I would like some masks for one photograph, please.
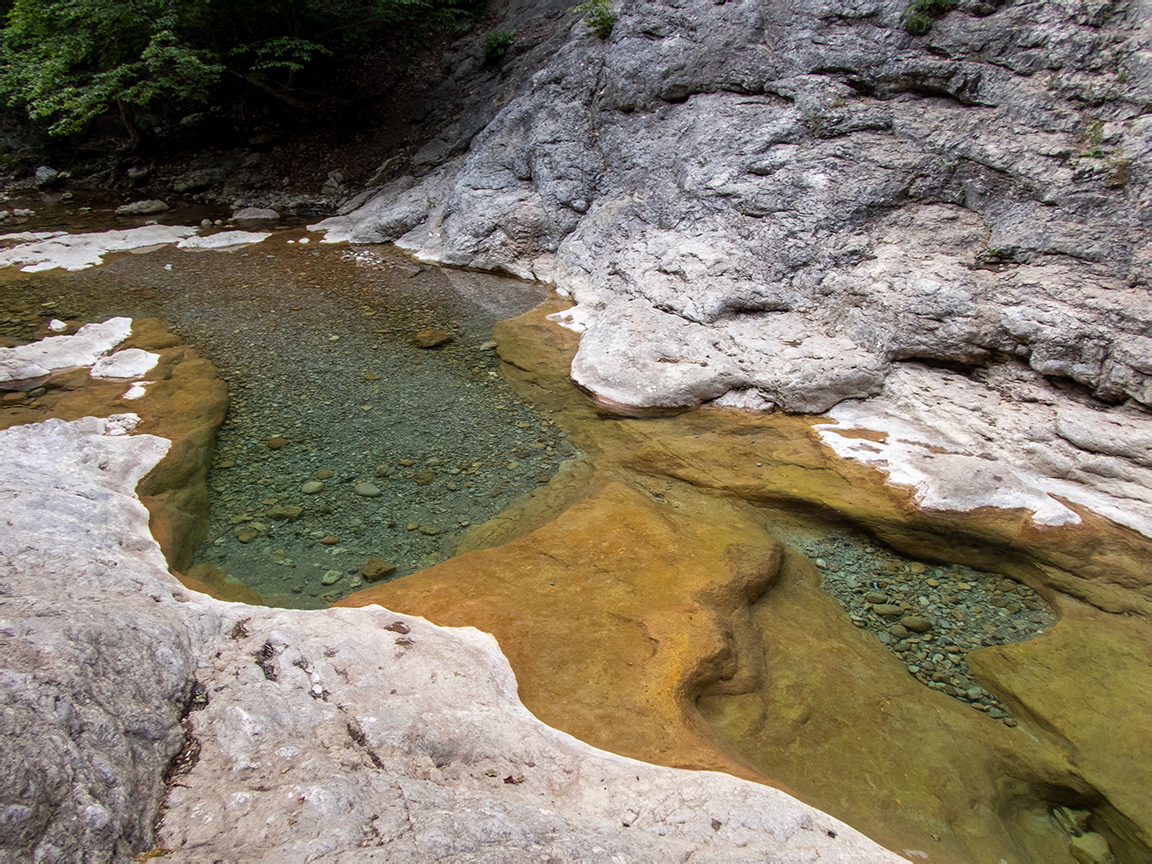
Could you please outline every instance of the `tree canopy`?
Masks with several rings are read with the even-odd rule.
[[[134,138],[133,110],[162,100],[179,107],[205,103],[216,93],[225,77],[243,82],[289,104],[303,105],[296,95],[299,75],[323,59],[341,59],[368,49],[385,34],[411,35],[460,24],[468,18],[475,0],[81,0],[11,0],[0,35],[0,94],[10,105],[23,107],[30,117],[47,123],[51,135],[74,134],[96,117],[118,108]]]

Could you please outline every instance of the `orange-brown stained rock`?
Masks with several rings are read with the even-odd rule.
[[[572,508],[525,538],[496,549],[473,552],[408,577],[355,593],[336,605],[357,606],[378,603],[395,611],[417,614],[446,626],[475,626],[495,634],[517,675],[522,700],[540,719],[594,744],[642,760],[683,767],[717,769],[749,777],[749,770],[724,753],[695,710],[694,700],[704,683],[727,677],[736,688],[750,680],[736,647],[753,638],[748,607],[764,591],[778,572],[781,544],[736,510],[719,502],[700,501],[690,510],[656,502],[620,484],[609,484],[596,498]]]
[[[739,771],[791,789],[895,849],[935,861],[1070,861],[1066,839],[1047,816],[1050,806],[1097,807],[1097,823],[1132,860],[1144,860],[1147,814],[1139,803],[1145,779],[1122,768],[1123,752],[1147,752],[1137,739],[1141,719],[1124,724],[1125,734],[1113,742],[1096,720],[1126,709],[1126,694],[1101,683],[1092,705],[1079,698],[1078,664],[1069,657],[1036,663],[1050,637],[993,650],[1006,659],[997,666],[970,655],[994,691],[1011,703],[1014,686],[1049,713],[1021,708],[1021,725],[1013,729],[918,683],[875,637],[853,628],[836,602],[820,591],[813,567],[793,554],[744,624],[715,639],[736,646],[735,678],[697,676],[698,712],[671,681],[633,693],[634,679],[594,673],[638,656],[627,640],[603,641],[595,663],[567,659],[589,651],[583,632],[602,633],[581,616],[566,629],[572,601],[551,605],[519,586],[538,540],[546,537],[553,562],[534,562],[548,572],[576,571],[596,557],[578,552],[594,537],[604,544],[627,519],[592,515],[603,499],[588,497],[575,530],[557,531],[566,518],[538,527],[581,495],[568,482],[553,482],[548,493],[468,533],[463,547],[506,544],[389,585],[349,599],[353,604],[372,599],[444,623],[476,626],[495,632],[517,673],[526,703],[544,719],[605,749],[672,764],[714,765],[718,759],[740,761]],[[1087,512],[1083,524],[1056,529],[1033,526],[1024,511],[926,512],[915,507],[910,490],[888,485],[883,473],[839,458],[819,441],[808,418],[707,409],[665,419],[633,420],[597,415],[567,381],[567,363],[577,340],[542,317],[564,306],[556,298],[530,314],[495,327],[505,376],[521,391],[551,407],[586,458],[570,473],[576,483],[594,489],[612,476],[682,501],[713,498],[701,511],[723,512],[720,501],[749,502],[768,518],[806,508],[847,517],[911,554],[1011,573],[1053,598],[1063,591],[1115,610],[1146,608],[1148,540]],[[1135,718],[1143,718],[1149,667],[1127,661],[1121,678],[1134,682]],[[605,605],[605,618],[617,606],[625,620],[645,620],[643,594],[633,606]],[[664,749],[650,743],[653,728],[669,728]],[[1080,724],[1095,737],[1081,750],[1074,730]],[[640,557],[623,560],[622,571],[644,571]],[[1126,812],[1099,803],[1099,789],[1107,792]],[[572,661],[577,673],[549,682]],[[1120,616],[1096,612],[1104,629]],[[704,516],[715,524],[737,524],[726,517]],[[721,741],[699,724],[704,716]],[[1091,657],[1091,637],[1078,648]],[[1099,668],[1096,681],[1108,682],[1108,671]]]
[[[177,577],[187,587],[222,600],[258,605],[263,602],[259,595],[245,585],[229,580],[227,575],[210,562],[194,566]]]
[[[412,576],[353,594],[337,605],[359,606],[373,603],[449,626],[474,626],[494,634],[516,673],[522,700],[542,720],[606,750],[659,764],[721,770],[784,788],[848,821],[891,849],[929,849],[933,861],[1032,860],[1025,851],[1060,857],[1064,842],[1046,822],[1046,783],[1084,794],[1087,790],[1061,752],[920,684],[874,636],[854,628],[835,600],[819,590],[812,564],[784,548],[738,507],[681,487],[670,490],[665,504],[616,482],[530,533],[495,549],[472,552]]]
[[[1079,602],[1064,600],[1062,619],[1050,631],[1030,641],[985,649],[969,655],[969,666],[997,692],[1006,694],[1005,701],[1030,727],[1042,729],[1065,743],[1078,772],[1108,799],[1098,812],[1104,823],[1093,830],[1107,830],[1113,853],[1123,862],[1147,862],[1152,841],[1152,759],[1148,758],[1152,740],[1152,625],[1136,616],[1108,614]]]

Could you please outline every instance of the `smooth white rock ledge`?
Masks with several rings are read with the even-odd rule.
[[[92,365],[130,335],[132,318],[116,317],[103,322],[84,325],[74,335],[49,337],[27,345],[0,349],[0,384],[41,379],[55,372]]]
[[[136,348],[130,348],[100,358],[94,363],[90,372],[90,377],[103,379],[128,380],[141,377],[155,367],[159,359],[159,354]]]
[[[892,484],[914,487],[916,504],[927,509],[962,511],[986,506],[1031,509],[1033,522],[1044,525],[1075,524],[1081,518],[1057,498],[1078,504],[1112,520],[1152,537],[1152,414],[1136,407],[1107,407],[1089,400],[1075,401],[1023,364],[1008,364],[992,371],[985,382],[911,363],[902,365],[888,377],[882,395],[868,400],[842,402],[826,413],[836,423],[816,426],[822,440],[840,456],[875,466],[887,474]],[[884,441],[844,436],[842,432],[865,429],[884,434]]]
[[[8,836],[23,838],[18,856],[34,859],[124,858],[157,845],[172,850],[165,860],[324,861],[502,860],[894,862],[901,860],[839,821],[776,790],[721,774],[654,767],[597,750],[538,722],[517,700],[515,678],[492,637],[472,629],[445,629],[376,607],[305,612],[219,602],[184,589],[169,573],[133,488],[169,445],[157,437],[116,434],[131,425],[131,416],[25,425],[0,432],[0,525],[0,619],[0,702],[0,776],[13,777],[5,811]],[[152,833],[167,764],[186,742],[180,722],[191,704],[185,723],[200,747],[195,767],[173,779],[156,836]],[[195,679],[202,699],[190,704]]]
[[[0,235],[0,244],[22,244],[45,240],[68,233],[63,231],[51,231],[49,232],[17,232]]]
[[[565,310],[546,316],[547,320],[553,321],[560,326],[577,333],[583,333],[595,324],[600,311],[586,305],[576,305]]]
[[[58,268],[69,270],[81,270],[100,264],[106,254],[175,243],[196,233],[196,229],[184,226],[151,225],[138,228],[81,234],[64,234],[34,242],[22,244],[0,252],[0,266],[20,266],[23,272],[36,272]]]
[[[99,265],[107,253],[146,250],[154,247],[174,244],[181,249],[223,249],[262,242],[271,235],[265,232],[230,231],[199,236],[196,228],[185,226],[150,225],[137,228],[80,234],[50,233],[38,234],[6,235],[10,238],[29,238],[26,242],[0,251],[0,267],[19,266],[25,272],[35,272],[58,268],[69,270],[80,270]]]
[[[210,250],[225,249],[243,245],[259,243],[271,236],[269,232],[227,231],[201,236],[189,237],[177,243],[177,249]]]

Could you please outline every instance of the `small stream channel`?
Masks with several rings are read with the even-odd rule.
[[[363,569],[373,578],[397,578],[450,557],[460,532],[495,515],[553,475],[562,461],[577,454],[548,413],[516,397],[500,376],[490,329],[495,322],[528,311],[545,297],[546,285],[422,264],[395,249],[327,246],[298,226],[278,229],[265,242],[224,251],[183,251],[172,247],[110,256],[102,266],[72,273],[0,271],[0,337],[27,340],[47,317],[99,320],[115,315],[162,318],[191,345],[214,361],[229,386],[230,406],[208,480],[212,503],[210,535],[196,557],[256,591],[269,605],[323,608],[365,584]],[[9,231],[82,230],[135,227],[144,220],[116,219],[108,206],[31,195],[3,206],[36,210],[36,216],[4,227]],[[169,224],[194,224],[220,215],[201,210],[164,214]]]

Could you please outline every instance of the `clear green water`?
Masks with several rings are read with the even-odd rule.
[[[196,557],[257,591],[269,604],[310,608],[325,606],[362,586],[360,568],[371,558],[394,564],[393,579],[450,557],[456,539],[469,527],[497,514],[552,476],[562,461],[577,454],[548,414],[515,397],[499,374],[499,360],[490,342],[492,324],[536,306],[548,292],[544,285],[426,265],[388,247],[325,246],[300,229],[287,229],[256,245],[223,252],[186,252],[172,248],[115,256],[102,266],[75,273],[3,274],[0,286],[0,335],[25,339],[50,316],[98,321],[113,315],[163,318],[191,345],[214,361],[229,386],[231,403],[208,480],[212,500],[211,533]],[[106,211],[68,214],[48,201],[32,221],[3,230],[48,230],[82,219],[83,229],[130,226],[113,222]],[[434,327],[451,335],[451,341],[434,348],[416,348],[414,334]],[[315,495],[302,490],[322,472],[331,472]],[[357,483],[375,486],[374,498],[356,493]],[[272,451],[266,442],[281,436],[289,442]]]

